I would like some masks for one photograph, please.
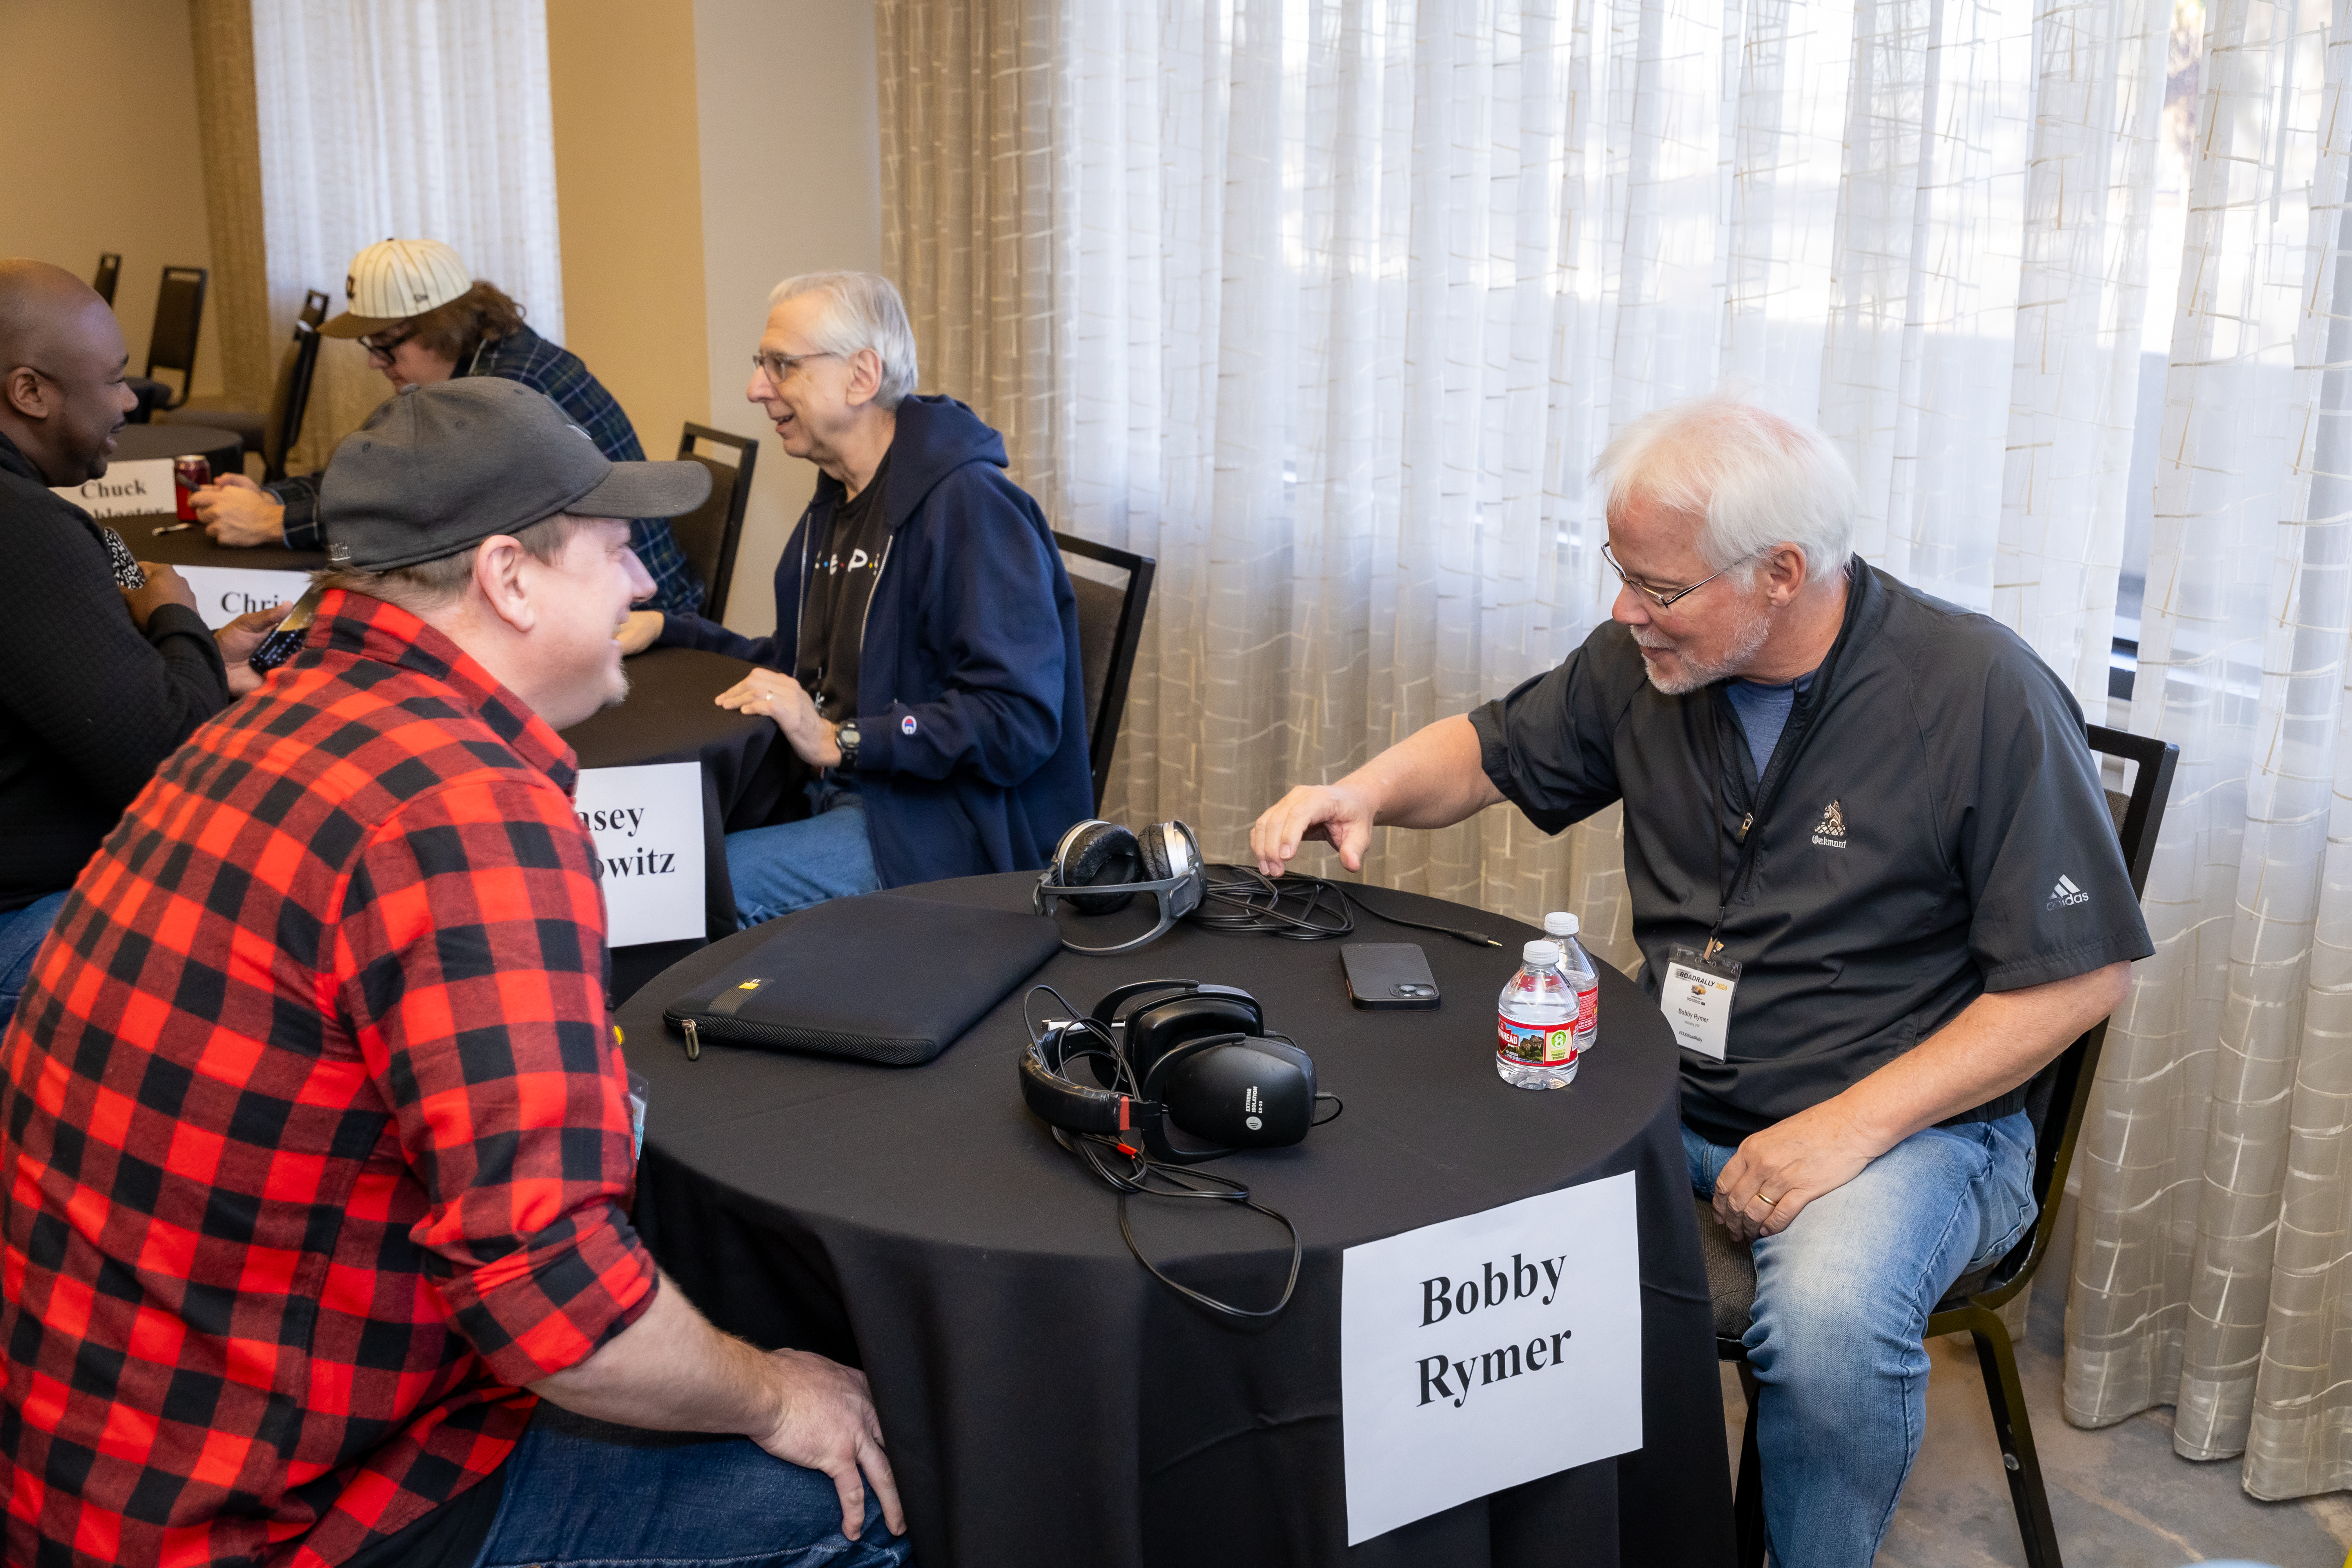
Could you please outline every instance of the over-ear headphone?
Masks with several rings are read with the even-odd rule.
[[[1019,1065],[1024,1100],[1043,1121],[1062,1131],[1108,1137],[1123,1144],[1136,1137],[1150,1160],[1191,1165],[1245,1148],[1279,1148],[1302,1142],[1312,1123],[1317,1093],[1313,1059],[1292,1041],[1265,1036],[1261,1005],[1244,990],[1183,980],[1156,980],[1118,987],[1099,1001],[1087,1017],[1060,1019],[1034,1034]],[[1081,1056],[1091,1058],[1098,1089],[1071,1079],[1067,1064]],[[1137,1005],[1122,1021],[1116,1016],[1123,1002],[1154,992],[1171,993]],[[1181,1143],[1171,1137],[1171,1128],[1188,1135]]]
[[[1200,906],[1205,891],[1205,874],[1197,839],[1190,826],[1180,820],[1150,825],[1139,835],[1118,824],[1089,818],[1066,830],[1032,896],[1037,913],[1050,914],[1057,900],[1066,898],[1083,914],[1107,914],[1124,909],[1137,892],[1149,893],[1157,899],[1160,918],[1150,932],[1108,947],[1085,947],[1064,940],[1066,949],[1097,956],[1131,951],[1155,940]]]

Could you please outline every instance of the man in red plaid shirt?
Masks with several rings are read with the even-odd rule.
[[[614,631],[650,584],[618,519],[674,516],[703,499],[708,470],[690,463],[610,463],[547,397],[514,383],[481,377],[409,390],[340,447],[321,498],[339,563],[303,651],[253,698],[200,728],[134,803],[75,885],[0,1048],[0,1340],[7,1348],[0,1435],[8,1563],[494,1564],[641,1559],[782,1564],[903,1562],[902,1518],[863,1375],[800,1352],[762,1352],[716,1331],[658,1271],[623,1215],[635,1171],[625,1068],[602,1000],[604,913],[589,839],[572,813],[573,757],[557,733],[625,691]]]

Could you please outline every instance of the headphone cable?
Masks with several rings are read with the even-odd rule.
[[[1356,909],[1391,924],[1450,936],[1480,947],[1499,948],[1506,944],[1488,933],[1413,920],[1383,912],[1364,898],[1362,888],[1297,871],[1270,879],[1252,867],[1228,863],[1204,865],[1203,904],[1189,918],[1213,930],[1263,933],[1297,941],[1321,941],[1353,934]],[[1228,906],[1235,912],[1210,913],[1206,906],[1213,902]],[[1326,896],[1337,900],[1337,910],[1326,908]]]

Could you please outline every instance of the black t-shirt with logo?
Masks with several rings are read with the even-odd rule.
[[[1620,799],[1633,931],[1653,996],[1673,946],[1704,947],[1738,862],[1740,817],[1761,805],[1754,867],[1722,922],[1726,956],[1741,963],[1722,1062],[1683,1050],[1682,1119],[1715,1142],[1728,1143],[1840,1092],[1941,1027],[1978,995],[2057,981],[2154,951],[2130,884],[2075,699],[2022,640],[1995,621],[1919,593],[1855,559],[1842,637],[1810,688],[1801,692],[1759,780],[1730,700],[1720,686],[1669,697],[1652,687],[1627,627],[1605,622],[1560,666],[1471,713],[1487,777],[1541,829],[1554,833]],[[2021,1089],[1952,1121],[1991,1119],[2022,1106]]]
[[[795,678],[810,691],[822,716],[835,722],[856,715],[858,668],[866,614],[891,533],[885,498],[889,464],[887,455],[858,494],[836,506],[812,565],[797,644]]]

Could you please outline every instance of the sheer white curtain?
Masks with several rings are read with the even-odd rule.
[[[349,260],[362,247],[387,237],[430,237],[453,245],[477,277],[495,283],[525,306],[532,327],[561,342],[563,324],[544,0],[251,0],[272,340],[289,331],[308,289],[325,289],[341,311]],[[389,391],[354,345],[331,340],[323,346],[296,471],[323,464],[336,441]]]
[[[2346,1336],[2352,1188],[2347,1127],[2352,1081],[2352,711],[2344,700],[2352,613],[2346,522],[2352,515],[2352,249],[2347,249],[2347,165],[2352,159],[2352,6],[2340,0],[2215,0],[2210,8],[2190,174],[2187,244],[2173,321],[2133,729],[2178,742],[2181,763],[2149,882],[2147,910],[2158,944],[2110,1036],[2084,1149],[2085,1173],[2068,1332],[2067,1412],[2078,1421],[2104,1424],[2158,1403],[2175,1405],[2175,1447],[2191,1458],[2244,1455],[2244,1486],[2256,1496],[2279,1499],[2352,1485],[2352,1343]]]

